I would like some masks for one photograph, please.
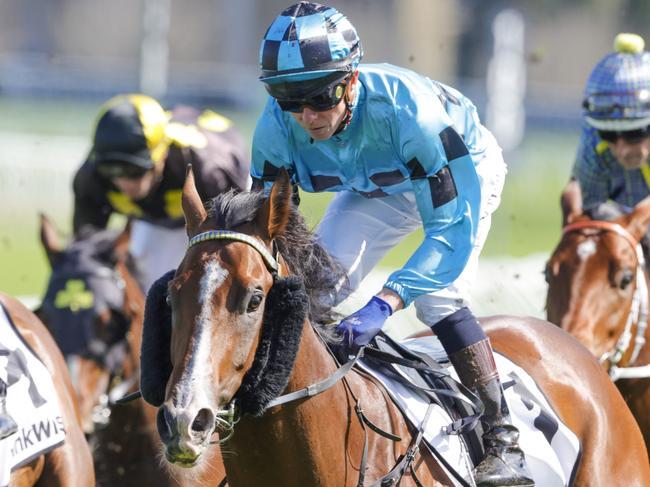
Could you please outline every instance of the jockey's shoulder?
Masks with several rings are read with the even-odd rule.
[[[210,109],[201,110],[187,105],[177,105],[169,113],[170,120],[165,130],[166,135],[173,145],[182,147],[203,148],[222,139],[231,139],[240,137],[232,121],[223,115]]]

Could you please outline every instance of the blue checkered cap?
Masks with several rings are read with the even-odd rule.
[[[275,19],[268,29],[261,44],[259,61],[262,71],[261,82],[270,83],[303,81],[322,77],[337,71],[354,71],[358,65],[363,53],[357,31],[344,15],[333,8],[315,3],[302,1],[287,8]]]
[[[599,61],[590,74],[585,89],[583,105],[583,113],[587,122],[591,125],[600,130],[624,131],[641,129],[650,125],[650,52],[643,51],[639,52],[611,52]]]

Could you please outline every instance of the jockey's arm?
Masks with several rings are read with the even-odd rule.
[[[472,252],[479,218],[480,202],[480,184],[470,156],[466,154],[453,160],[437,172],[427,177],[413,181],[417,205],[423,222],[424,238],[420,245],[402,268],[392,273],[383,287],[398,294],[405,308],[418,296],[444,289],[454,282],[463,271]]]
[[[400,112],[395,135],[402,160],[407,166],[418,210],[423,224],[424,240],[402,268],[392,273],[384,286],[400,296],[404,308],[419,296],[444,289],[457,279],[465,267],[473,249],[479,219],[481,199],[480,183],[473,160],[462,136],[455,130],[453,122],[438,99],[434,97],[420,96],[412,103],[418,110]]]
[[[389,304],[394,312],[399,310],[403,308],[404,306],[403,300],[401,298],[396,292],[390,289],[386,288],[382,288],[380,292],[375,295],[382,299]]]
[[[73,231],[76,236],[82,228],[91,227],[95,229],[103,229],[107,226],[112,210],[105,198],[105,189],[98,180],[98,176],[90,168],[88,162],[85,162],[75,175],[73,182],[74,201],[73,220]]]

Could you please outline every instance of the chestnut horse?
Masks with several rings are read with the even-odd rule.
[[[36,485],[64,487],[68,486],[91,487],[95,485],[95,477],[91,452],[81,427],[81,420],[74,390],[62,355],[52,337],[37,316],[26,308],[23,304],[5,294],[0,293],[0,302],[24,341],[43,363],[51,375],[56,393],[66,432],[64,443],[45,454],[40,455],[12,472],[10,482],[11,487],[26,487]]]
[[[598,358],[615,382],[639,424],[647,445],[650,445],[650,346],[650,332],[647,327],[648,313],[648,277],[641,242],[650,221],[650,199],[641,201],[630,213],[608,221],[594,219],[580,211],[567,215],[562,237],[547,263],[546,270],[548,289],[546,308],[548,320],[569,332],[581,342]]]
[[[150,460],[161,449],[156,429],[156,409],[142,401],[116,405],[116,400],[138,389],[140,373],[140,350],[144,309],[144,295],[132,272],[133,266],[128,253],[129,227],[120,233],[108,230],[94,233],[78,239],[65,248],[60,243],[55,229],[46,216],[41,216],[41,240],[52,268],[47,291],[39,312],[62,350],[68,363],[81,407],[84,429],[92,443],[98,485],[114,485],[126,481],[131,485],[154,483],[158,486],[178,485],[159,462]],[[223,471],[220,461],[217,459],[218,468]]]
[[[322,339],[330,327],[314,325],[314,308],[301,299],[301,290],[316,301],[325,288],[318,284],[337,277],[316,244],[291,200],[291,186],[286,172],[279,175],[267,199],[260,193],[226,193],[214,199],[208,213],[197,194],[190,167],[182,196],[190,246],[168,287],[171,312],[170,376],[161,378],[159,385],[162,402],[158,415],[158,427],[167,461],[184,469],[201,471],[204,455],[212,443],[221,443],[229,486],[323,486],[336,487],[370,485],[388,473],[409,449],[413,436],[401,414],[382,387],[355,368],[318,395],[317,384],[341,370]],[[615,387],[588,351],[559,328],[537,319],[501,317],[483,320],[495,348],[530,373],[558,415],[579,438],[582,456],[574,476],[576,486],[650,486],[650,473],[645,446],[637,426]],[[422,447],[400,485],[432,485],[456,485]],[[365,428],[354,409],[362,397],[365,416],[378,428],[398,436],[392,440]],[[271,402],[277,395],[295,392],[298,399],[278,406]],[[150,364],[143,354],[143,364]]]

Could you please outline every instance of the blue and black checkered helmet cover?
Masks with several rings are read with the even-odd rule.
[[[300,2],[285,9],[273,22],[268,29],[260,46],[259,61],[262,70],[261,81],[271,84],[283,82],[298,82],[327,76],[336,71],[352,72],[356,69],[363,55],[362,47],[356,30],[346,17],[334,8],[310,2]]]
[[[631,130],[641,128],[647,125],[650,118],[650,52],[643,51],[638,53],[612,52],[603,57],[593,69],[588,79],[584,92],[583,113],[589,123],[599,129],[606,130]]]

